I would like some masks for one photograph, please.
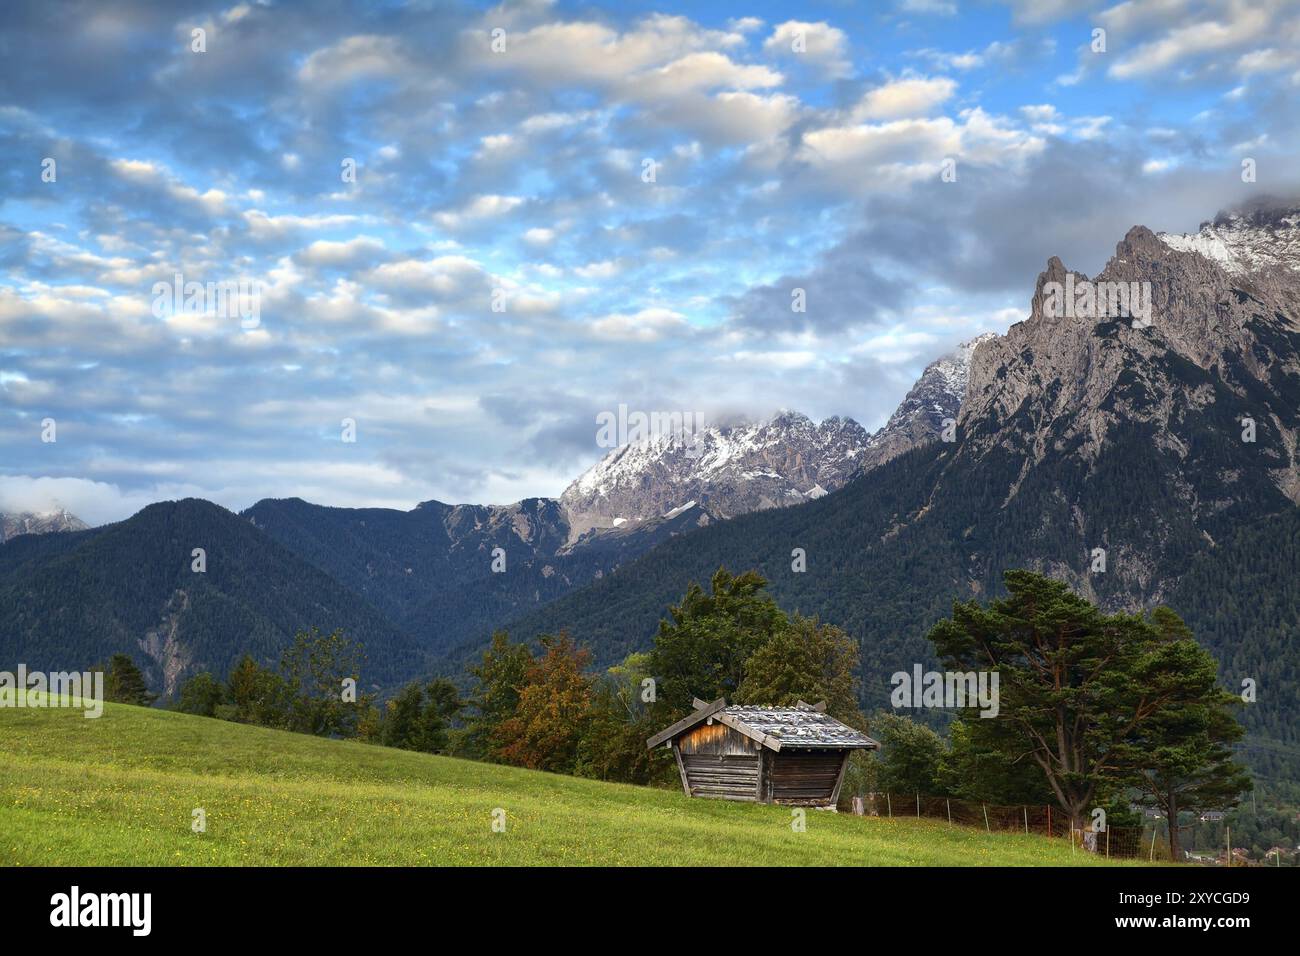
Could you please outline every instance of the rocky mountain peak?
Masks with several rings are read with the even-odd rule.
[[[1100,273],[1091,280],[1052,257],[1039,277],[1026,319],[976,350],[958,426],[957,459],[1002,469],[1007,484],[996,489],[1004,510],[1031,486],[1038,495],[1050,481],[1041,476],[1113,470],[1118,456],[1148,459],[1131,479],[1157,481],[1178,510],[1183,529],[1214,537],[1218,516],[1240,506],[1257,512],[1280,501],[1300,502],[1300,275],[1300,247],[1284,259],[1247,254],[1261,227],[1232,220],[1215,234],[1230,239],[1232,258],[1224,259],[1219,246],[1172,241],[1140,226],[1130,230]],[[1159,594],[1161,580],[1178,561],[1168,515],[1154,519],[1142,542],[1092,527],[1098,545],[1131,549],[1112,573],[1128,594]],[[1135,322],[1108,294],[1121,285],[1146,298],[1148,322]],[[1094,517],[1060,488],[1053,493],[1066,513],[1055,517],[1088,529]],[[1073,314],[1061,314],[1059,288],[1068,282],[1079,296],[1089,283],[1095,296],[1089,309],[1086,297],[1076,299]],[[1247,420],[1256,431],[1248,443],[1241,437]],[[1285,249],[1274,235],[1265,240],[1271,250]],[[1075,582],[1086,590],[1091,582],[1083,577]]]
[[[618,527],[680,514],[690,505],[702,523],[760,509],[788,505],[815,498],[837,488],[857,472],[869,435],[852,419],[834,417],[817,424],[799,412],[785,410],[764,421],[706,426],[688,441],[663,437],[615,448],[568,487],[560,498],[575,537],[593,528]]]
[[[972,359],[978,347],[998,337],[993,333],[985,333],[959,345],[952,351],[930,363],[883,427],[871,436],[862,464],[864,470],[876,467],[917,446],[941,438],[945,420],[955,420],[966,393]]]
[[[60,508],[47,512],[0,513],[0,542],[22,534],[39,534],[85,530],[90,526],[66,510]]]

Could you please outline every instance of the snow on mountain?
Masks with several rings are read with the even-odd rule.
[[[993,333],[986,333],[961,344],[950,353],[932,362],[909,391],[884,427],[872,435],[862,462],[863,470],[874,468],[911,449],[940,437],[946,420],[955,420],[966,391],[973,355],[980,345],[998,337]]]
[[[1300,271],[1300,207],[1282,208],[1259,207],[1252,210],[1222,213],[1210,222],[1203,223],[1197,233],[1178,235],[1159,233],[1158,238],[1168,247],[1183,252],[1192,252],[1220,265],[1228,274],[1241,275],[1259,272],[1274,267]]]
[[[75,516],[63,509],[42,513],[0,513],[0,542],[24,534],[42,534],[55,532],[84,530],[90,527]]]
[[[681,437],[660,436],[614,449],[567,488],[560,500],[568,516],[574,539],[593,528],[607,528],[685,512],[690,502],[697,506],[699,524],[752,511],[795,504],[825,496],[862,472],[941,435],[944,419],[955,418],[965,393],[972,357],[977,347],[995,336],[990,333],[961,344],[953,351],[930,364],[883,428],[871,436],[854,420],[835,416],[818,423],[797,412],[784,412],[767,421],[707,427],[688,440]]]
[[[783,412],[768,421],[709,426],[688,437],[661,436],[615,449],[570,485],[560,498],[576,536],[592,528],[613,527],[624,522],[679,515],[691,507],[698,509],[700,523],[770,507],[781,506],[815,498],[837,488],[857,472],[870,436],[858,423],[836,416],[817,423],[797,412]]]

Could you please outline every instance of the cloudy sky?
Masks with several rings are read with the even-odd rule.
[[[1023,319],[1035,277],[1051,254],[1094,274],[1130,225],[1189,232],[1220,209],[1266,193],[1296,194],[1300,89],[1300,4],[1278,0],[881,0],[874,2],[563,3],[85,2],[8,0],[0,35],[0,511],[67,507],[94,523],[123,518],[152,500],[196,495],[239,509],[267,496],[406,508],[422,500],[498,503],[556,493],[597,458],[596,414],[619,407],[759,417],[781,407],[880,426],[924,365],[965,338]],[[256,326],[211,299],[188,311],[157,291],[176,277],[203,284],[244,280],[261,290]],[[1257,160],[1257,183],[1241,182],[1241,159]],[[343,441],[342,420],[356,421],[356,442]],[[802,288],[807,311],[792,311],[793,290]]]

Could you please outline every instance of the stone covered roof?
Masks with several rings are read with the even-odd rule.
[[[730,727],[771,750],[780,751],[783,747],[837,749],[879,749],[879,744],[871,738],[824,713],[825,702],[812,706],[801,701],[794,707],[781,707],[754,705],[727,705],[725,699],[721,698],[709,703],[697,699],[695,711],[647,740],[647,747],[655,747],[671,740],[703,722],[718,722]]]
[[[776,738],[784,746],[793,746],[843,748],[876,748],[879,744],[866,735],[825,714],[809,708],[783,708],[749,705],[729,705],[722,712],[755,731]]]

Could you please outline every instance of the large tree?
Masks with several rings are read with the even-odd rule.
[[[293,642],[282,654],[281,671],[290,695],[289,728],[300,732],[328,736],[353,736],[360,716],[369,707],[370,695],[361,694],[357,689],[365,657],[363,645],[347,637],[339,628],[325,635],[316,627],[295,634]],[[344,693],[350,685],[351,693]]]
[[[734,698],[737,703],[791,706],[800,700],[812,703],[822,700],[827,701],[827,714],[853,726],[862,727],[866,725],[857,703],[855,673],[858,661],[858,645],[838,627],[796,614],[787,626],[776,630],[743,664],[744,678]]]
[[[954,719],[948,727],[948,747],[938,777],[942,793],[953,797],[998,805],[1045,804],[1054,798],[1039,767],[1030,760],[1014,761],[1001,750],[990,745],[971,730],[971,722],[980,717]]]
[[[476,687],[471,697],[472,709],[456,752],[478,758],[492,759],[492,740],[499,726],[515,714],[519,701],[520,690],[534,661],[533,655],[527,644],[511,642],[507,632],[499,631],[493,634],[490,646],[484,653],[480,664],[469,670],[476,680]]]
[[[653,697],[645,681],[650,678],[647,653],[634,653],[596,679],[594,683],[589,721],[578,749],[576,771],[578,775],[605,780],[639,784],[670,783],[678,777],[675,761],[663,748],[646,749],[645,740],[662,728]]]
[[[954,604],[952,618],[937,623],[929,635],[947,669],[997,672],[999,679],[999,716],[979,719],[973,712],[967,726],[978,745],[996,747],[1013,761],[1032,760],[1041,770],[1049,788],[1074,825],[1079,825],[1097,803],[1131,778],[1134,771],[1134,745],[1146,735],[1160,733],[1161,721],[1184,692],[1177,681],[1166,679],[1171,643],[1183,654],[1190,639],[1170,641],[1163,635],[1160,623],[1134,614],[1107,615],[1059,582],[1028,571],[1016,570],[1005,573],[1008,595],[983,607],[974,601]]]
[[[232,669],[227,681],[228,695],[230,702],[229,719],[239,722],[283,728],[289,726],[290,696],[283,680],[275,671],[259,666],[251,656],[246,654]]]
[[[212,717],[216,715],[217,709],[224,701],[227,695],[226,689],[210,672],[204,671],[191,677],[182,685],[176,707],[178,711],[190,714]]]
[[[658,683],[658,693],[668,715],[690,712],[694,697],[711,700],[721,697],[733,698],[741,686],[749,657],[775,634],[789,625],[785,614],[765,590],[767,581],[753,570],[734,576],[721,567],[713,576],[709,593],[693,582],[681,603],[669,608],[669,619],[661,621],[650,658],[650,669]]]
[[[540,640],[545,652],[527,669],[514,714],[502,722],[492,734],[493,754],[501,761],[535,769],[572,773],[577,763],[578,749],[590,718],[592,677],[585,672],[590,663],[590,651],[576,647],[568,635],[563,633],[557,637],[543,636]]]
[[[872,719],[873,732],[882,744],[878,759],[876,785],[882,791],[895,794],[941,795],[940,771],[946,752],[942,738],[933,730],[906,717],[881,712]]]
[[[1181,844],[1178,822],[1180,813],[1232,809],[1253,784],[1243,767],[1234,760],[1231,746],[1245,734],[1232,713],[1241,701],[1217,684],[1217,666],[1213,658],[1193,640],[1190,629],[1169,608],[1157,608],[1151,619],[1160,640],[1143,659],[1138,676],[1149,686],[1160,691],[1165,703],[1125,742],[1123,754],[1134,771],[1126,782],[1141,792],[1145,801],[1157,807],[1169,822],[1171,859],[1179,859]]]

